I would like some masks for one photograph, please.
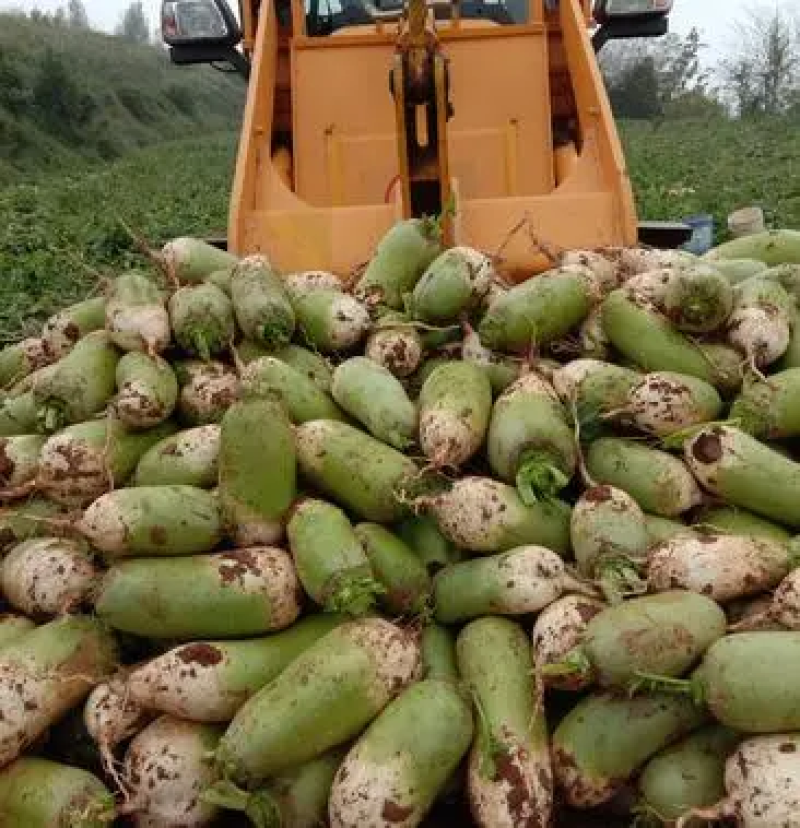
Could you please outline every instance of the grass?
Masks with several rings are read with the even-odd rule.
[[[245,86],[241,79],[214,71],[211,67],[173,67],[164,49],[151,45],[130,43],[103,33],[34,21],[17,14],[0,13],[0,186],[18,181],[21,176],[42,181],[65,170],[79,170],[99,161],[109,161],[146,146],[189,135],[235,130],[243,103]]]
[[[96,288],[99,277],[143,262],[120,219],[153,243],[181,234],[224,235],[237,135],[230,133],[165,143],[83,171],[0,188],[0,338],[10,341],[30,331],[33,325],[54,310]],[[650,219],[675,219],[694,213],[711,212],[720,230],[732,209],[749,204],[762,204],[771,225],[800,227],[800,183],[795,169],[800,153],[800,133],[789,124],[778,120],[750,123],[689,121],[662,124],[624,123],[622,131],[641,216]]]
[[[225,235],[236,135],[224,134],[173,142],[146,149],[110,164],[97,166],[90,172],[56,177],[39,183],[19,184],[0,189],[0,337],[8,342],[30,331],[31,326],[66,303],[82,298],[97,287],[98,279],[126,267],[142,265],[142,259],[124,224],[151,242],[186,234]]]

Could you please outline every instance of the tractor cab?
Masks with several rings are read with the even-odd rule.
[[[638,231],[632,191],[595,53],[611,38],[664,35],[672,0],[569,0],[241,0],[238,18],[224,0],[168,0],[163,5],[163,34],[175,63],[230,62],[250,79],[229,221],[229,245],[235,254],[266,253],[281,270],[324,269],[345,275],[369,258],[378,240],[400,218],[440,215],[445,243],[469,245],[495,254],[500,272],[515,281],[549,268],[558,249],[636,244]]]

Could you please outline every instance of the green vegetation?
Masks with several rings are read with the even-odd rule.
[[[205,67],[173,67],[164,49],[156,46],[132,43],[122,38],[57,23],[31,20],[21,15],[1,14],[0,19],[0,187],[24,177],[38,179],[84,168],[88,163],[111,160],[148,145],[170,139],[237,129],[244,97],[244,85],[241,80]]]

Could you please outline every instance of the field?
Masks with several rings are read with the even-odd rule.
[[[152,243],[180,234],[224,235],[236,136],[231,133],[169,142],[138,151],[112,163],[96,165],[73,174],[44,176],[36,183],[18,183],[0,190],[0,338],[14,339],[31,324],[65,302],[95,290],[100,277],[141,262],[125,224]],[[800,134],[784,121],[739,122],[711,121],[624,124],[622,129],[641,215],[649,219],[672,219],[700,212],[714,213],[720,230],[729,211],[746,204],[762,204],[772,225],[800,227],[800,180],[795,173],[800,152]]]

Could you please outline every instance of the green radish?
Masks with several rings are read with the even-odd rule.
[[[707,651],[700,665],[688,680],[682,681],[651,675],[642,676],[648,685],[663,686],[669,692],[701,701],[719,723],[743,733],[761,734],[794,732],[800,730],[800,711],[797,666],[800,662],[800,633],[793,631],[760,631],[730,634],[716,641]]]
[[[294,344],[290,344],[270,354],[260,354],[273,356],[305,375],[315,383],[319,388],[327,393],[330,389],[332,381],[332,368],[325,358],[312,351]]]
[[[283,630],[264,637],[235,641],[198,641],[176,647],[134,668],[126,680],[126,690],[131,700],[141,708],[163,712],[182,719],[209,723],[230,721],[245,701],[274,679],[293,661],[321,637],[345,621],[344,617],[331,614],[319,614],[302,619]]]
[[[654,436],[664,437],[679,431],[717,419],[723,411],[723,402],[714,386],[694,377],[670,372],[654,372],[646,375],[631,389],[625,412],[636,428]]]
[[[294,505],[287,526],[287,536],[299,579],[306,593],[327,612],[341,612],[355,616],[366,615],[374,609],[376,597],[383,589],[376,579],[368,557],[346,514],[339,508],[320,500],[304,499]]]
[[[117,420],[108,418],[71,425],[50,437],[41,449],[37,479],[37,489],[48,498],[66,506],[85,506],[112,488],[125,483],[134,471],[142,455],[155,444],[175,430],[174,424],[167,422],[146,431],[130,431]]]
[[[548,272],[518,285],[492,303],[479,326],[480,341],[488,349],[509,352],[524,352],[532,347],[541,347],[564,336],[587,317],[598,294],[597,283],[591,271],[581,266],[570,266]]]
[[[4,712],[0,722],[0,767],[5,766],[21,754],[88,694],[94,685],[114,668],[117,654],[114,638],[97,619],[84,616],[64,616],[41,626],[6,644],[0,651],[0,709]]]
[[[231,294],[231,287],[233,266],[225,269],[216,270],[207,276],[204,280],[210,284],[212,284],[224,292],[226,296],[230,298]]]
[[[787,263],[770,268],[760,273],[759,277],[776,282],[782,286],[792,298],[796,304],[800,304],[800,263]]]
[[[705,721],[704,712],[689,698],[663,693],[653,693],[632,698],[607,692],[590,694],[577,703],[556,728],[552,740],[552,753],[555,775],[564,800],[572,807],[589,808],[608,803],[645,762],[671,743],[695,729]]]
[[[101,573],[82,544],[68,539],[52,538],[38,538],[25,541],[11,548],[0,564],[0,589],[8,602],[13,608],[33,617],[52,616],[73,612],[89,599],[100,577]]]
[[[232,352],[235,358],[235,363],[239,366],[246,366],[251,362],[261,357],[274,355],[275,351],[271,349],[259,342],[248,339],[244,339],[232,348]],[[285,349],[294,347],[291,344],[277,350],[281,352]]]
[[[70,534],[71,528],[67,522],[57,520],[67,517],[67,509],[60,504],[35,495],[12,506],[0,508],[0,549],[32,538],[53,535]]]
[[[482,345],[479,334],[471,326],[465,325],[465,333],[462,345],[462,360],[477,365],[488,377],[494,394],[500,394],[510,385],[519,378],[522,368],[520,360],[504,354],[495,353]]]
[[[122,773],[122,789],[127,794],[125,803],[120,808],[123,814],[133,814],[137,825],[194,827],[210,825],[219,811],[217,807],[204,801],[201,795],[214,782],[214,769],[209,757],[216,748],[223,730],[213,725],[182,721],[169,716],[161,716],[134,737],[126,751]]]
[[[336,773],[330,793],[329,810],[331,828],[360,828],[367,825],[377,828],[391,828],[400,824],[411,827],[419,825],[469,749],[473,735],[473,720],[471,706],[452,682],[428,679],[412,685],[391,702],[373,721],[350,750]]]
[[[725,276],[733,286],[752,276],[758,275],[764,272],[768,267],[762,262],[754,259],[741,258],[737,259],[717,259],[712,261],[713,268]]]
[[[425,625],[422,632],[421,639],[422,678],[446,681],[459,682],[459,677],[454,634],[450,629],[432,622]]]
[[[371,523],[361,523],[355,526],[355,534],[365,552],[376,581],[384,588],[377,600],[387,612],[399,615],[428,615],[432,598],[432,582],[425,564],[404,541],[379,524]]]
[[[553,672],[557,675],[574,671],[595,679],[600,687],[624,691],[632,687],[641,672],[677,677],[682,675],[697,663],[710,646],[726,634],[727,619],[724,613],[712,598],[679,589],[656,594],[639,597],[605,609],[593,617],[587,625],[580,644],[562,663],[545,668],[545,673]]]
[[[414,318],[432,325],[442,325],[459,322],[461,316],[479,303],[489,288],[495,275],[491,259],[479,251],[468,247],[453,247],[441,253],[428,267],[416,284],[409,301],[410,311]]]
[[[208,489],[212,488],[218,484],[218,463],[221,427],[217,424],[208,424],[175,433],[166,437],[147,450],[139,459],[131,484],[135,486],[151,486],[184,485]]]
[[[414,373],[405,379],[404,386],[411,399],[417,399],[424,383],[434,370],[442,365],[449,364],[452,360],[444,355],[434,355],[425,359]]]
[[[729,417],[743,430],[757,438],[768,440],[780,440],[800,436],[800,368],[791,368],[771,375],[766,381],[756,378],[746,380],[742,392],[732,405]]]
[[[761,516],[800,529],[800,510],[796,507],[800,500],[800,465],[733,426],[710,425],[694,433],[684,444],[684,455],[686,463],[696,478],[707,491],[724,499],[728,504],[744,508]]]
[[[800,752],[800,737],[791,732],[774,735],[756,737],[743,741],[729,757],[725,765],[724,782],[727,796],[713,807],[694,809],[678,823],[686,826],[703,821],[734,820],[736,825],[742,828],[774,828],[778,826],[793,826],[800,808],[800,769],[798,759]]]
[[[290,342],[295,331],[296,323],[295,313],[281,280],[265,256],[255,255],[243,259],[233,268],[231,279],[231,298],[237,322],[245,337],[270,348],[282,347]]]
[[[736,535],[704,533],[695,537],[677,537],[652,547],[649,553],[648,568],[648,581],[651,591],[660,592],[677,588],[701,593],[721,602],[759,594],[775,587],[788,573],[792,564],[792,557],[786,544],[776,541]]]
[[[222,524],[219,505],[215,496],[205,490],[185,485],[162,485],[124,488],[107,493],[95,499],[82,515],[78,527],[85,538],[108,558],[154,556],[191,555],[212,551],[222,538]]]
[[[219,464],[219,495],[228,536],[239,546],[276,543],[284,536],[284,520],[296,494],[297,461],[291,425],[282,407],[273,400],[255,398],[241,401],[230,407],[221,421]]]
[[[441,532],[434,518],[428,515],[410,515],[394,525],[393,530],[397,535],[413,552],[423,564],[431,575],[435,574],[439,569],[462,560],[462,555],[446,537]]]
[[[635,593],[644,586],[638,575],[638,568],[645,563],[650,542],[645,515],[635,500],[623,490],[605,484],[586,489],[578,500],[572,512],[570,527],[571,544],[581,576],[596,580],[610,602],[616,603],[631,590]]]
[[[795,302],[781,285],[757,275],[736,286],[734,310],[728,321],[728,340],[738,350],[758,369],[773,364],[785,354],[789,346],[796,314]]]
[[[68,828],[100,828],[113,825],[116,815],[114,796],[96,776],[85,770],[37,757],[23,757],[0,770],[0,812],[3,826],[32,828],[48,828],[52,826],[64,826]]]
[[[568,573],[561,558],[554,552],[539,546],[522,546],[500,554],[456,563],[438,572],[434,582],[435,615],[439,623],[452,624],[487,615],[524,615],[539,612],[568,591],[589,592],[590,586],[581,584]]]
[[[786,263],[800,263],[800,232],[786,229],[780,229],[767,231],[735,239],[725,243],[709,251],[703,258],[707,261],[714,262],[718,260],[725,260],[746,258],[760,261],[770,267]]]
[[[745,372],[745,365],[741,354],[731,345],[726,342],[705,341],[695,343],[711,366],[714,376],[714,386],[724,395],[729,396],[737,393],[741,388]]]
[[[329,395],[304,373],[277,358],[268,356],[259,358],[249,363],[241,373],[242,396],[247,397],[271,396],[282,401],[292,422],[301,423],[317,419],[344,420],[345,416]]]
[[[441,229],[438,221],[429,218],[415,219],[398,221],[383,237],[355,289],[356,296],[372,305],[384,305],[397,310],[403,309],[405,296],[411,293],[426,269],[441,252]]]
[[[348,351],[357,346],[366,335],[370,327],[370,316],[366,306],[353,297],[340,290],[327,290],[319,289],[293,298],[293,305],[299,332],[307,344],[313,349],[326,354]]]
[[[83,301],[70,306],[51,316],[43,325],[41,336],[47,350],[53,358],[59,359],[66,355],[82,337],[94,331],[101,330],[105,327],[106,313],[106,300],[104,296],[98,296]]]
[[[216,247],[200,239],[189,237],[178,237],[166,243],[161,252],[161,257],[167,270],[173,279],[185,283],[195,283],[203,281],[217,271],[231,269],[237,264],[238,260],[234,255]]]
[[[679,521],[670,519],[655,515],[645,514],[645,520],[646,530],[650,546],[657,544],[675,537],[686,535],[693,536],[696,534],[692,528]]]
[[[304,423],[295,430],[295,440],[300,471],[307,480],[342,506],[350,510],[360,519],[376,522],[391,522],[401,519],[409,509],[404,503],[404,490],[413,486],[419,474],[416,464],[406,456],[362,431],[347,424],[328,420],[317,420]]]
[[[233,341],[236,331],[233,305],[224,291],[210,283],[181,287],[171,297],[168,304],[170,319],[176,343],[189,354],[207,360],[224,352]]]
[[[605,608],[605,603],[587,596],[570,594],[563,596],[547,606],[537,616],[532,632],[533,656],[537,674],[548,688],[574,692],[587,689],[595,680],[591,663],[582,658],[579,663],[580,669],[573,669],[573,653],[580,650],[589,622]]]
[[[726,760],[739,744],[741,737],[730,729],[717,725],[708,725],[655,755],[647,764],[640,775],[637,785],[640,795],[637,811],[655,817],[659,824],[671,824],[693,809],[713,806],[725,796],[724,776]],[[690,821],[687,826],[700,824]]]
[[[713,367],[700,349],[682,334],[673,328],[668,319],[651,304],[624,289],[619,289],[608,295],[602,304],[603,326],[613,346],[626,358],[646,371],[668,371],[692,376],[714,385],[716,380],[716,375]]]
[[[116,278],[110,283],[106,297],[106,328],[113,343],[123,351],[143,351],[152,356],[164,351],[171,342],[170,320],[160,290],[154,281],[142,273],[133,270]]]
[[[583,378],[578,380],[572,397],[562,396],[580,430],[580,435],[584,442],[592,440],[601,433],[617,419],[624,418],[625,407],[628,402],[631,390],[640,383],[643,375],[631,369],[610,364],[601,363],[588,370]],[[557,374],[555,379],[558,384],[570,381],[563,376]],[[573,362],[563,370],[568,371]]]
[[[240,398],[241,393],[240,382],[235,370],[220,362],[185,361],[174,366],[180,387],[178,403],[178,416],[187,425],[196,426],[220,422],[228,408]]]
[[[491,385],[485,373],[478,367],[468,362],[455,361],[436,368],[422,386],[418,401],[419,411],[419,442],[425,456],[437,467],[449,466],[457,467],[467,462],[477,453],[484,441],[492,411],[492,394]]]
[[[571,508],[557,498],[526,505],[513,487],[490,478],[471,476],[457,480],[449,491],[434,497],[420,498],[420,505],[429,510],[436,520],[442,533],[459,548],[478,553],[496,553],[526,545],[541,545],[564,556],[570,548],[569,527]]]
[[[25,435],[37,431],[39,427],[38,406],[32,390],[18,394],[5,396],[0,401],[0,436],[14,436]]]
[[[789,369],[800,368],[800,315],[795,314],[792,323],[792,331],[787,349],[780,359],[775,364],[775,368],[780,371]]]
[[[698,505],[702,496],[699,488],[686,465],[678,459],[666,453],[631,440],[607,437],[595,440],[591,445],[586,458],[587,469],[592,478],[598,483],[614,486],[628,493],[645,511],[666,517],[675,517]]]
[[[33,386],[32,391],[37,408],[37,418],[41,429],[49,433],[65,426],[85,421],[102,411],[111,400],[116,390],[116,369],[121,354],[105,331],[97,331],[87,335],[64,357]]]
[[[51,354],[43,338],[27,338],[18,343],[8,345],[0,351],[0,387],[9,387],[49,364],[55,359],[55,354]]]
[[[573,433],[567,422],[567,414],[551,385],[537,374],[531,373],[523,376],[500,395],[492,410],[487,439],[487,455],[491,469],[499,479],[515,485],[524,503],[531,505],[540,499],[553,497],[568,484],[577,467],[577,452]]]
[[[345,748],[337,748],[279,774],[252,792],[247,792],[224,780],[219,781],[202,795],[203,800],[230,810],[243,812],[254,825],[266,828],[316,828],[327,823],[328,805],[333,779],[346,753]]]
[[[177,379],[170,366],[165,360],[158,356],[152,357],[139,352],[130,352],[122,357],[117,364],[116,373],[117,394],[112,405],[114,413],[129,429],[148,429],[160,424],[171,416],[177,405],[179,390]]]
[[[251,788],[263,780],[316,757],[354,738],[409,684],[417,678],[420,670],[420,652],[417,634],[379,618],[364,618],[341,625],[315,642],[271,682],[246,702],[236,715],[224,735],[216,752],[217,765],[223,776],[240,785]]]
[[[364,355],[388,370],[399,379],[407,377],[416,371],[423,359],[425,348],[422,338],[412,323],[408,322],[403,314],[394,313],[382,316],[378,324],[374,326],[366,341]]]
[[[784,528],[759,516],[737,507],[719,506],[704,510],[695,522],[702,528],[708,527],[715,532],[723,534],[745,536],[786,543],[792,539],[792,534]]]
[[[331,392],[334,399],[342,409],[362,423],[374,437],[397,449],[403,450],[411,445],[416,435],[418,423],[417,407],[409,398],[400,381],[389,371],[366,357],[352,357],[339,365],[334,372]]]
[[[290,556],[282,550],[268,547],[258,547],[209,555],[134,559],[117,562],[109,569],[100,585],[95,604],[96,616],[116,630],[148,638],[190,640],[206,637],[233,638],[261,635],[290,626],[299,615],[301,594],[298,579]]]
[[[733,289],[728,278],[713,267],[707,265],[699,264],[688,268],[677,271],[667,286],[663,305],[665,314],[678,330],[699,334],[707,334],[719,329],[724,325],[733,309]]]
[[[13,490],[26,485],[34,480],[38,471],[40,455],[47,438],[41,435],[30,434],[5,437],[0,437],[0,488],[8,490]]]
[[[319,270],[306,271],[285,275],[283,279],[284,287],[292,300],[299,296],[318,290],[340,290],[342,286],[342,280],[332,272]]]
[[[36,627],[36,623],[24,616],[7,613],[0,613],[0,648],[20,637]]]
[[[477,714],[477,734],[470,753],[467,784],[472,813],[477,824],[486,827],[500,825],[549,825],[553,808],[553,788],[546,722],[542,705],[538,704],[539,690],[536,686],[528,636],[519,625],[505,618],[488,617],[473,621],[463,628],[457,639],[457,655],[459,671],[473,697]]]

